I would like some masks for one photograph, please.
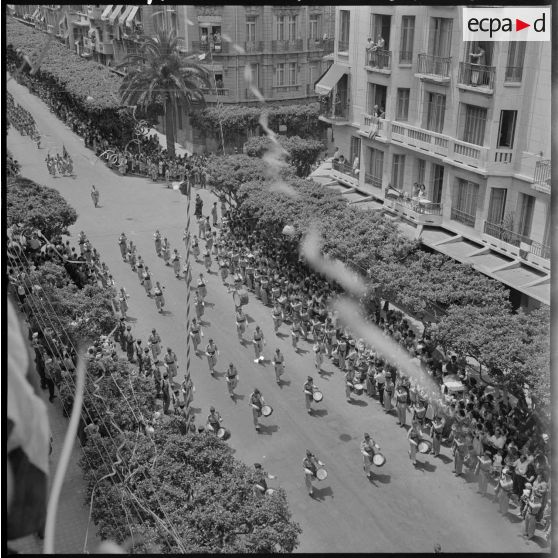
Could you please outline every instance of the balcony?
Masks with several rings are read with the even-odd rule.
[[[382,187],[382,180],[381,176],[379,177],[375,176],[370,173],[365,172],[364,176],[365,180],[365,184],[369,185],[375,188],[381,189]]]
[[[550,194],[551,190],[551,160],[543,160],[541,161],[537,161],[535,167],[534,180],[533,189],[545,193]]]
[[[260,53],[264,51],[264,42],[262,41],[253,41],[251,42],[245,42],[244,45],[244,49],[246,53]]]
[[[504,82],[508,82],[521,83],[522,79],[523,69],[522,65],[521,67],[506,66]]]
[[[412,65],[412,61],[413,53],[412,51],[400,51],[399,54],[399,64],[402,65]]]
[[[288,52],[303,51],[303,39],[297,39],[295,40],[273,40],[271,43],[271,49],[273,53]]]
[[[206,101],[210,102],[216,100],[216,97],[228,97],[230,94],[230,90],[223,88],[202,88],[201,91],[203,94]]]
[[[461,223],[467,226],[474,228],[476,220],[476,215],[473,215],[453,207],[451,209],[451,219]]]
[[[344,105],[338,105],[334,108],[331,107],[329,103],[325,104],[320,104],[320,111],[319,120],[330,124],[337,125],[343,125],[347,123],[349,119],[350,113],[350,108],[348,104]]]
[[[535,256],[546,260],[550,261],[551,247],[547,245],[533,241],[530,247],[530,253]]]
[[[307,51],[322,51],[322,55],[326,55],[334,52],[334,39],[332,38],[325,39],[317,38],[308,38],[307,41]]]
[[[287,84],[283,85],[273,85],[272,88],[273,89],[275,93],[289,93],[301,91],[301,89],[302,89],[300,84]]]
[[[230,45],[226,42],[217,42],[209,41],[211,42],[203,41],[192,41],[192,51],[211,52],[215,54],[228,54]]]
[[[363,116],[363,123],[366,129],[360,131],[360,135],[362,135],[370,139],[385,139],[386,135],[385,131],[388,125],[388,121],[384,119],[365,113]]]
[[[420,79],[432,81],[438,83],[447,84],[450,80],[451,57],[440,57],[423,53],[418,55],[417,69],[416,74]]]
[[[100,42],[95,44],[95,49],[96,51],[105,55],[113,55],[114,53],[114,47],[112,41],[108,42]]]
[[[367,71],[378,72],[386,74],[391,74],[391,61],[392,55],[391,51],[378,49],[374,51],[366,51],[366,62],[365,67]]]
[[[346,41],[339,40],[337,44],[338,48],[338,53],[343,54],[348,54],[349,47],[349,43],[350,42]]]
[[[458,83],[460,88],[490,95],[493,95],[493,90],[495,75],[495,69],[494,67],[462,62],[460,61]]]
[[[438,226],[442,224],[442,216],[443,208],[442,204],[434,203],[428,200],[417,198],[401,198],[386,197],[384,201],[384,207],[403,218],[419,225]]]
[[[352,165],[346,162],[341,163],[337,161],[332,161],[332,166],[331,177],[341,183],[353,188],[359,188],[359,177],[353,172]]]

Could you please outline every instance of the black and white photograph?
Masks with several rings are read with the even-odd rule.
[[[323,554],[552,553],[551,236],[552,6],[390,2],[356,5],[307,3],[192,5],[148,1],[126,5],[3,5],[4,246],[6,376],[5,546],[9,554]]]

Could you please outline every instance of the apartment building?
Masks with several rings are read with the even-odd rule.
[[[550,42],[504,42],[463,43],[461,7],[401,6],[337,7],[334,64],[315,86],[323,107],[321,119],[331,127],[331,134],[347,161],[330,172],[334,179],[377,207],[396,220],[403,231],[421,240],[424,245],[468,264],[511,287],[513,304],[527,308],[550,303],[550,185],[551,89]],[[370,49],[370,40],[381,48]],[[352,170],[357,156],[358,173]]]

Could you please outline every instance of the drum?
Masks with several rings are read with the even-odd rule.
[[[356,395],[362,395],[362,394],[364,390],[364,386],[362,384],[356,383],[355,383],[353,387],[354,391]]]
[[[249,300],[249,296],[247,291],[245,289],[241,289],[239,290],[234,292],[233,294],[233,298],[236,307],[240,307],[240,306],[248,304]]]
[[[380,467],[384,465],[386,461],[386,459],[383,454],[379,453],[375,453],[372,459],[373,464],[378,467]]]
[[[272,414],[273,410],[271,406],[269,405],[263,405],[261,410],[262,414],[264,417],[268,417]]]
[[[430,452],[432,448],[432,444],[430,441],[426,440],[421,440],[418,444],[418,449],[419,453],[421,453],[425,454]]]
[[[269,496],[274,494],[275,493],[275,489],[269,488],[265,491],[265,494]]]
[[[217,430],[217,437],[223,440],[227,440],[230,436],[230,430],[222,427]]]
[[[317,479],[321,481],[326,479],[328,475],[327,471],[323,468],[319,468],[316,473],[316,475]]]
[[[315,402],[321,402],[323,398],[323,393],[317,390],[313,392],[313,398]]]

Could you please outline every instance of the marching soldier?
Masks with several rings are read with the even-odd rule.
[[[360,451],[363,456],[364,470],[367,477],[371,480],[372,478],[372,474],[370,469],[370,465],[373,464],[373,458],[377,450],[381,449],[370,436],[368,433],[364,433],[364,439],[360,445]]]
[[[348,369],[345,373],[344,377],[345,383],[345,391],[347,403],[352,401],[351,395],[354,385],[354,370]]]
[[[258,388],[255,388],[250,396],[249,403],[252,408],[253,417],[253,421],[256,431],[260,431],[260,426],[258,420],[262,413],[262,408],[265,403],[262,395]]]
[[[206,348],[206,354],[211,375],[213,375],[215,371],[214,368],[217,362],[218,349],[216,345],[213,341],[213,339],[210,339]]]
[[[158,356],[161,352],[160,343],[161,345],[161,339],[159,335],[156,331],[156,329],[152,329],[152,332],[148,339],[152,353],[154,361],[158,361]]]
[[[170,243],[166,237],[165,236],[162,246],[162,253],[164,261],[166,266],[170,265],[171,252]]]
[[[154,290],[154,297],[156,306],[159,313],[162,313],[165,302],[163,294],[163,288],[157,280]]]
[[[246,323],[247,319],[245,314],[244,314],[241,306],[236,308],[235,318],[238,337],[242,344],[244,340],[243,335],[246,329]]]
[[[264,472],[260,463],[254,463],[255,471],[255,482],[254,491],[257,496],[264,496],[268,488],[266,480],[268,479],[272,480],[276,478],[275,476],[268,473]]]
[[[122,258],[124,262],[126,261],[127,251],[127,238],[124,232],[122,232],[118,240],[118,242],[120,249]]]
[[[156,255],[160,257],[161,256],[162,238],[160,233],[158,228],[154,234],[154,241],[155,245]]]
[[[306,381],[303,387],[305,396],[306,407],[308,414],[312,414],[312,409],[311,404],[313,401],[313,393],[318,387],[314,385],[312,376],[308,376]]]
[[[274,353],[273,361],[276,378],[276,382],[279,386],[281,382],[280,376],[284,373],[285,366],[284,368],[284,357],[279,348],[276,348],[275,355]]]
[[[220,427],[220,423],[223,421],[220,415],[213,406],[210,408],[210,412],[207,418],[206,426],[207,430],[216,434]]]
[[[273,308],[272,313],[273,320],[275,333],[278,334],[279,327],[281,326],[282,322],[282,313],[281,308],[278,302],[276,301]]]
[[[171,380],[177,375],[177,358],[175,354],[170,347],[167,347],[167,353],[165,354],[163,359],[165,367]]]
[[[199,279],[197,283],[197,290],[202,300],[204,300],[207,295],[207,289],[203,274],[201,272],[199,275]]]
[[[201,342],[201,327],[197,321],[194,317],[190,326],[189,336],[191,337],[195,352],[198,353],[198,347]]]
[[[201,317],[203,316],[204,312],[204,306],[205,304],[202,297],[201,296],[198,289],[196,289],[194,293],[194,305],[197,319],[201,322]]]
[[[175,276],[175,277],[180,279],[180,257],[178,253],[177,249],[174,249],[173,255],[171,261],[172,261],[173,269]]]
[[[236,367],[231,362],[226,372],[226,376],[227,386],[229,393],[230,397],[234,400],[236,395],[234,391],[238,384],[238,373]]]
[[[264,340],[264,336],[262,331],[261,331],[259,326],[256,326],[256,330],[254,332],[253,337],[253,341],[255,353],[255,357],[254,362],[257,363],[262,360],[264,360],[263,352]]]
[[[305,483],[309,496],[313,497],[313,491],[312,478],[316,478],[317,469],[325,464],[320,461],[320,460],[307,449],[305,458],[303,460],[303,465],[305,476]]]

